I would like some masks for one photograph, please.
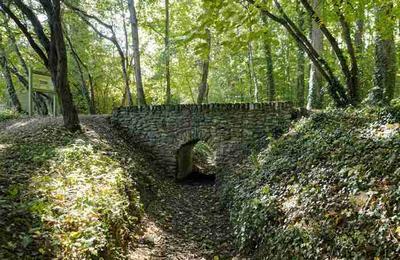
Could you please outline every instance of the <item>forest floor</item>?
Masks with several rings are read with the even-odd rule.
[[[211,183],[203,182],[179,184],[168,179],[158,181],[158,193],[148,202],[145,209],[146,215],[144,219],[145,229],[144,233],[141,237],[137,246],[130,254],[130,259],[232,259],[234,255],[231,230],[228,221],[227,211],[222,209],[219,200],[215,184]]]
[[[132,242],[127,253],[129,259],[231,259],[235,256],[232,231],[229,225],[229,219],[228,212],[222,208],[218,197],[216,183],[209,181],[178,183],[171,179],[163,177],[162,169],[152,169],[145,184],[141,187],[140,180],[138,183],[144,210],[144,215],[141,222],[142,228],[140,232],[132,237]],[[107,116],[82,116],[81,120],[85,136],[91,139],[104,139],[115,149],[126,149],[127,145],[112,128]],[[59,128],[62,122],[61,118],[39,118],[29,119],[12,120],[0,123],[0,130],[3,136],[18,134],[22,139],[26,136],[33,136],[44,127],[49,128]],[[158,172],[153,175],[151,172]]]

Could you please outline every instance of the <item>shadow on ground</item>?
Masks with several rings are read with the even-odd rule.
[[[51,241],[46,241],[46,236],[38,232],[39,228],[43,226],[42,220],[39,216],[41,211],[46,210],[44,206],[45,202],[35,196],[35,188],[32,184],[32,178],[35,178],[36,173],[45,170],[47,161],[54,157],[57,148],[68,145],[73,139],[73,134],[68,134],[60,128],[59,122],[52,120],[45,120],[45,122],[35,119],[27,120],[15,121],[0,125],[0,259],[15,259],[18,257],[25,259],[36,259],[41,258],[47,253],[42,245],[51,243]]]
[[[130,247],[127,253],[130,259],[212,259],[217,256],[221,259],[230,259],[234,255],[232,234],[229,225],[227,212],[220,205],[216,187],[213,180],[190,180],[184,183],[178,183],[163,176],[163,169],[154,169],[149,158],[134,158],[145,165],[142,172],[136,172],[132,177],[132,181],[137,184],[144,207],[144,216],[142,220],[142,231],[137,234],[132,234]],[[51,256],[52,252],[43,252],[47,248],[51,248],[52,239],[44,234],[35,233],[44,225],[37,212],[44,209],[42,201],[34,196],[35,192],[31,182],[35,172],[46,170],[47,164],[54,156],[57,149],[68,145],[76,139],[76,134],[70,134],[63,130],[61,118],[34,118],[12,121],[0,124],[0,259],[8,259],[17,257],[38,259],[46,255]],[[105,142],[109,144],[112,150],[122,154],[121,158],[129,160],[130,156],[141,154],[135,146],[128,145],[110,125],[108,116],[82,116],[81,120],[83,127],[83,135],[88,137],[92,143]]]
[[[129,259],[212,259],[217,256],[221,259],[230,259],[235,255],[232,234],[229,224],[229,216],[220,203],[215,182],[215,176],[211,175],[204,179],[195,174],[186,181],[179,183],[163,176],[163,169],[158,169],[151,165],[151,157],[144,158],[150,170],[145,176],[133,176],[139,184],[140,194],[144,205],[145,215],[142,222],[143,226],[143,232],[137,236],[129,254]],[[125,151],[129,152],[138,147],[133,144],[129,145],[118,137],[119,133],[112,129],[104,118],[95,118],[91,117],[83,121],[88,131],[93,131],[102,138],[107,138],[110,144],[115,145],[117,150],[123,146]]]

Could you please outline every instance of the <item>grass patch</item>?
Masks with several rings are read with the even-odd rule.
[[[371,259],[375,257],[386,259],[396,259],[400,254],[400,106],[385,109],[337,110],[318,113],[297,123],[289,133],[277,140],[272,141],[269,146],[236,171],[229,174],[221,174],[224,179],[221,183],[224,200],[230,211],[238,245],[244,252],[255,253],[256,257],[264,259],[312,258],[317,259],[337,258],[354,259]]]
[[[123,150],[115,149],[107,143],[93,140],[84,134],[72,134],[59,127],[43,128],[34,133],[13,136],[0,134],[0,259],[36,259],[40,258],[81,259],[90,259],[100,257],[117,259],[123,258],[132,236],[138,228],[138,223],[142,214],[142,209],[133,176],[144,170],[140,162],[132,157],[127,157]]]

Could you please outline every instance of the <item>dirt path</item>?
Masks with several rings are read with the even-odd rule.
[[[216,185],[211,181],[194,181],[186,183],[177,183],[173,180],[162,177],[162,169],[157,169],[158,173],[153,176],[151,191],[141,195],[144,199],[145,216],[142,222],[143,226],[143,234],[136,237],[137,242],[132,247],[129,255],[129,259],[215,259],[232,259],[234,255],[232,234],[227,213],[220,205]],[[125,146],[109,124],[106,118],[97,116],[81,118],[87,134],[99,135],[108,139],[112,143]]]
[[[159,189],[154,201],[147,205],[145,222],[146,228],[145,234],[141,238],[137,248],[133,250],[130,256],[133,259],[212,259],[217,256],[220,259],[231,259],[233,255],[232,237],[226,213],[220,206],[215,185],[211,183],[178,184],[170,180],[163,180],[159,185]]]

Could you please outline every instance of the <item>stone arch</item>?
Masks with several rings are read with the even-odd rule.
[[[190,131],[186,132],[176,139],[178,140],[176,148],[176,167],[175,176],[177,180],[181,180],[185,178],[192,172],[193,166],[193,149],[196,144],[201,141],[207,143],[215,152],[218,148],[218,143],[215,142],[215,138],[211,134],[206,131],[195,128]]]
[[[286,129],[292,120],[294,111],[290,103],[284,102],[274,102],[270,103],[244,104],[216,104],[194,105],[155,106],[123,107],[115,109],[112,115],[111,120],[114,126],[125,132],[127,140],[138,147],[150,153],[156,165],[160,166],[168,176],[176,176],[177,162],[176,154],[183,145],[190,145],[197,140],[204,141],[212,147],[216,154],[216,164],[220,167],[231,167],[247,157],[251,150],[251,145],[259,141],[262,137],[274,133],[274,129],[279,128]]]

